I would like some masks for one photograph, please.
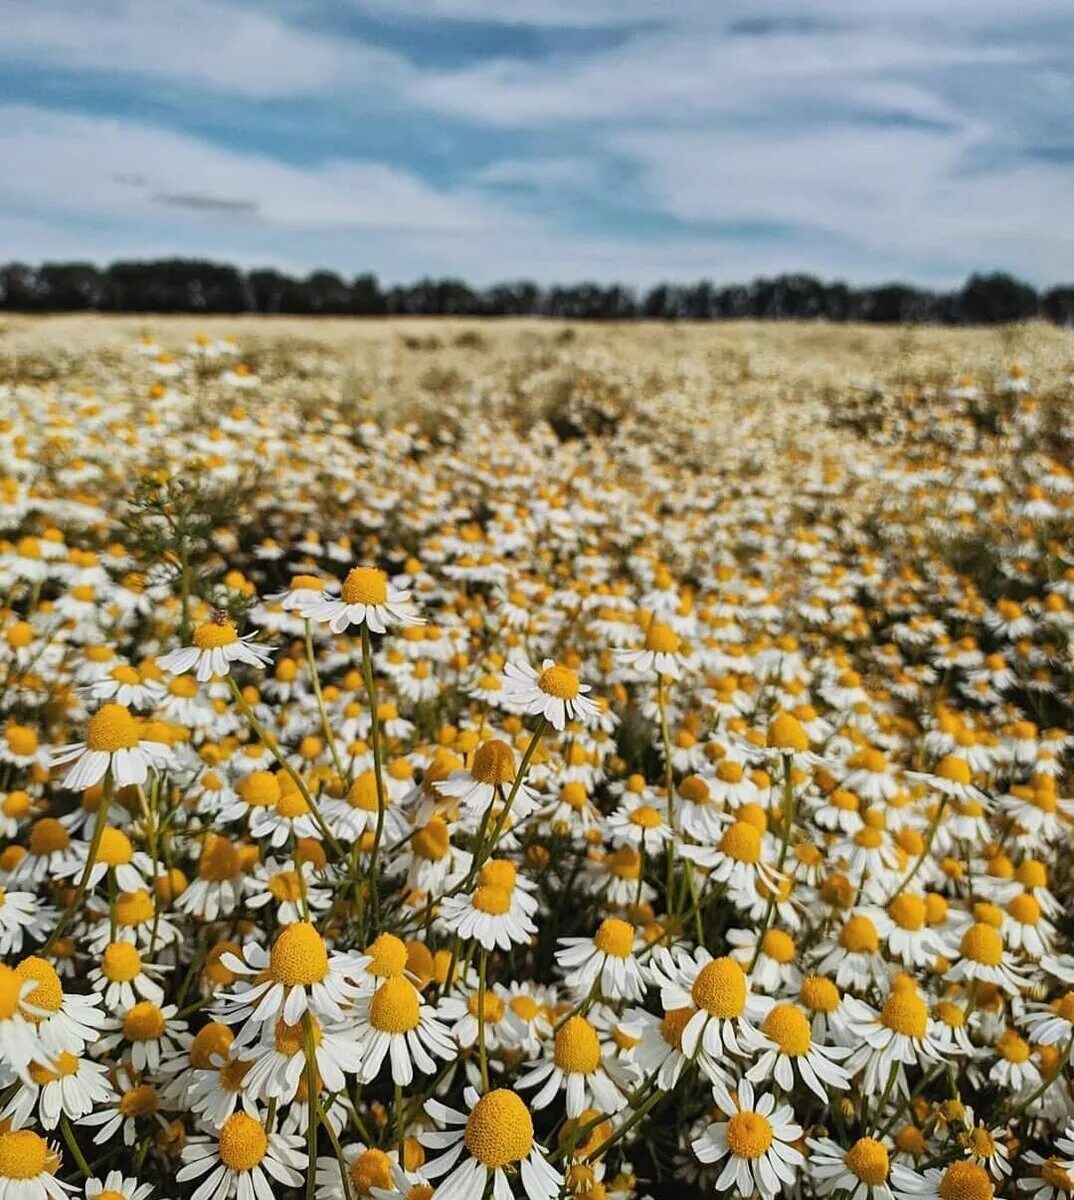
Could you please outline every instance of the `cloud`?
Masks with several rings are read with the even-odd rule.
[[[84,0],[5,0],[4,31],[0,43],[0,58],[61,68],[115,72],[167,78],[187,86],[208,85],[215,89],[256,98],[286,95],[325,94],[365,79],[383,81],[405,68],[398,57],[360,42],[309,33],[267,11],[211,0],[171,0],[161,4],[130,0],[102,3]]]
[[[12,206],[102,218],[154,221],[163,205],[190,219],[255,216],[263,225],[303,229],[422,229],[443,235],[479,229],[489,219],[503,220],[505,215],[477,195],[435,189],[409,173],[378,162],[332,159],[310,168],[295,167],[264,155],[224,149],[201,139],[128,121],[65,114],[23,106],[0,107],[0,159],[6,166],[0,181],[0,199]]]

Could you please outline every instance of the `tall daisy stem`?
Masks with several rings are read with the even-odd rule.
[[[478,1037],[480,1070],[482,1085],[482,1093],[486,1094],[489,1090],[489,1080],[487,1050],[485,1036],[485,1007],[487,956],[487,951],[482,947],[479,954],[478,1020]]]
[[[288,760],[280,751],[274,740],[261,725],[234,678],[230,673],[227,678],[233,695],[238,706],[258,739],[293,782],[306,804],[324,839],[340,860],[345,858],[344,850],[327,825],[313,797],[304,781]]]
[[[103,791],[94,819],[94,830],[87,856],[75,893],[44,945],[42,953],[47,953],[57,942],[84,899],[99,850],[110,807],[113,790],[113,777],[110,769],[105,778]]]
[[[371,638],[367,623],[361,625],[362,665],[370,715],[377,803],[377,818],[368,871],[372,893],[374,910],[377,904],[378,881],[377,876],[379,851],[383,835],[387,804],[383,774],[383,755],[376,685],[373,672]]]
[[[325,737],[341,786],[346,790],[348,783],[348,777],[340,759],[333,730],[329,720],[317,669],[313,643],[311,622],[305,618],[305,645],[308,663],[311,675],[311,682],[318,707]]]
[[[93,1174],[80,1148],[72,1130],[66,1114],[61,1114],[60,1120],[61,1128],[65,1142],[76,1162],[81,1172],[86,1179],[91,1178]]]
[[[318,1076],[313,1025],[310,1013],[306,1011],[302,1018],[306,1064],[308,1112],[308,1127],[307,1131],[308,1159],[306,1196],[307,1200],[314,1200],[316,1181],[316,1169],[318,1108]]]
[[[792,833],[795,813],[795,794],[793,774],[793,760],[791,754],[784,754],[783,759],[784,772],[783,789],[783,824],[780,849],[777,861],[777,875],[781,875],[788,852]],[[758,934],[755,949],[749,965],[750,972],[753,968],[762,950],[765,935],[769,928],[775,909],[779,893],[780,880],[778,879],[771,885],[772,889],[766,908],[762,927]]]

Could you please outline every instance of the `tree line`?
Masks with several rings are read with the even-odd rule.
[[[244,271],[228,264],[179,258],[148,261],[118,261],[103,269],[89,263],[8,264],[0,268],[0,309],[35,312],[78,311],[181,313],[245,313],[316,315],[542,316],[575,319],[629,320],[635,318],[713,320],[741,318],[956,324],[995,324],[1040,317],[1064,325],[1074,325],[1074,284],[1041,291],[1005,273],[974,274],[961,289],[943,293],[898,283],[859,288],[798,273],[758,279],[748,284],[659,284],[641,293],[627,286],[592,283],[544,287],[528,281],[509,282],[476,289],[457,279],[423,279],[411,285],[383,287],[372,273],[347,279],[332,271],[318,270],[301,279],[270,269]]]

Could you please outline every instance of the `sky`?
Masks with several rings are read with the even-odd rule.
[[[1007,269],[1041,286],[1074,280],[1074,4],[1067,0],[324,0],[3,0],[0,35],[0,260],[40,261],[194,255],[300,273],[325,266],[348,276],[369,269],[389,283],[450,274],[477,284],[524,277],[543,282],[737,281],[790,270],[870,284],[894,279],[951,287],[976,270]]]

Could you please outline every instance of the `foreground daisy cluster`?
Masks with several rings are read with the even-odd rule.
[[[494,1200],[699,1195],[907,1200],[1063,1200],[1074,1191],[1071,713],[1074,565],[1069,346],[1053,331],[1021,360],[1006,340],[929,341],[810,372],[753,339],[741,353],[677,332],[663,350],[529,332],[508,354],[469,335],[416,376],[399,365],[431,350],[390,332],[357,366],[315,344],[123,337],[103,350],[9,358],[0,392],[0,955],[0,1200],[305,1197],[321,1200]]]

